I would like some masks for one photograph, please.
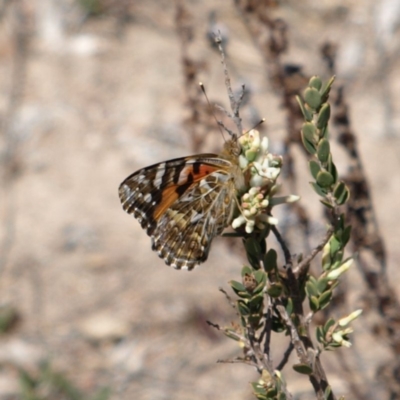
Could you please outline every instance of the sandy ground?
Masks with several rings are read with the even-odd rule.
[[[150,248],[150,240],[135,221],[121,210],[116,190],[121,180],[137,169],[165,159],[191,154],[189,133],[183,127],[185,108],[179,43],[174,26],[174,6],[168,1],[138,2],[133,6],[133,18],[118,34],[113,17],[94,18],[57,35],[44,33],[39,22],[34,24],[21,94],[12,117],[10,131],[18,140],[17,147],[19,172],[2,184],[0,240],[5,244],[6,263],[2,265],[0,285],[1,303],[15,307],[22,319],[14,331],[0,338],[0,399],[12,399],[18,389],[16,367],[34,370],[40,360],[50,358],[54,368],[62,372],[87,394],[105,386],[112,388],[112,399],[251,399],[250,382],[258,377],[249,366],[216,364],[216,360],[234,357],[240,349],[205,325],[207,319],[224,324],[234,318],[233,312],[217,289],[238,277],[242,261],[229,251],[223,239],[216,239],[208,261],[192,273],[173,271]],[[308,1],[301,6],[287,2],[277,12],[289,23],[291,48],[286,60],[303,64],[307,74],[322,74],[324,70],[318,57],[318,46],[326,39],[335,40],[340,47],[339,79],[347,81],[352,123],[358,135],[363,162],[372,188],[378,221],[388,251],[388,274],[395,288],[400,279],[396,261],[400,256],[397,208],[400,191],[399,165],[400,87],[399,62],[395,57],[396,33],[386,41],[390,65],[386,79],[382,72],[383,59],[377,47],[379,30],[374,28],[377,12],[373,1],[331,2]],[[228,105],[218,54],[205,41],[208,13],[215,8],[219,19],[229,31],[229,61],[236,87],[243,80],[254,88],[254,103],[259,114],[267,119],[267,133],[277,149],[284,133],[285,122],[278,96],[271,91],[260,56],[234,7],[229,2],[191,1],[186,4],[193,17],[196,39],[191,50],[193,57],[207,62],[208,68],[200,78],[206,85],[210,99]],[[353,351],[358,364],[357,379],[374,379],[375,367],[390,354],[383,344],[374,343],[366,321],[354,324],[361,333]],[[3,18],[0,51],[1,90],[0,99],[1,114],[6,116],[12,82],[13,58],[12,36],[13,16],[8,14]],[[327,354],[324,359],[328,365],[331,380],[338,392],[346,393],[348,386],[334,354]],[[307,382],[288,371],[289,388],[302,399],[313,398]],[[358,287],[348,308],[356,309],[363,287],[356,270],[349,276],[350,285]],[[60,20],[73,19],[75,14],[60,10]],[[311,209],[318,204],[318,199],[305,195]],[[2,132],[1,153],[5,152],[7,140]],[[222,147],[222,139],[218,136],[214,141]],[[388,113],[388,100],[393,112]]]

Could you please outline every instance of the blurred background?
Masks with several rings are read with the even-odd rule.
[[[304,88],[310,75],[337,76],[335,132],[342,135],[333,150],[340,173],[357,172],[346,177],[361,187],[361,199],[356,207],[365,217],[358,234],[370,235],[361,244],[355,240],[355,251],[368,250],[362,262],[349,273],[338,292],[337,316],[364,307],[364,317],[355,323],[354,348],[324,355],[322,360],[335,391],[359,399],[396,398],[400,395],[397,359],[400,348],[397,300],[400,274],[396,264],[400,256],[398,212],[400,153],[400,0],[271,1],[67,0],[0,0],[0,330],[0,399],[252,399],[249,382],[259,379],[251,367],[241,364],[219,364],[218,359],[230,359],[240,354],[240,347],[206,325],[206,319],[224,325],[235,319],[235,314],[218,289],[239,276],[243,260],[239,242],[216,238],[208,261],[190,273],[170,269],[151,249],[149,238],[134,219],[123,212],[116,192],[121,181],[137,169],[161,161],[198,152],[218,152],[224,142],[197,83],[203,81],[211,102],[229,107],[219,55],[212,43],[212,32],[222,32],[234,91],[246,84],[245,103],[241,110],[244,128],[251,129],[262,117],[267,120],[261,129],[270,139],[272,152],[283,154],[290,163],[281,180],[286,182],[284,192],[302,195],[301,209],[282,208],[277,215],[293,253],[305,252],[322,238],[326,223],[317,197],[309,191],[306,159],[298,144],[299,121],[295,119],[293,95]],[[315,399],[308,381],[288,368],[283,370],[295,399]],[[285,349],[276,341],[276,363]]]

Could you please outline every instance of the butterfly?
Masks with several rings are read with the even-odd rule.
[[[207,259],[213,238],[220,234],[231,223],[237,209],[237,198],[244,185],[245,178],[239,163],[241,148],[237,136],[233,135],[230,140],[226,141],[220,154],[201,154],[178,158],[155,164],[139,170],[126,178],[119,187],[119,196],[124,210],[135,217],[152,240],[152,248],[167,264],[177,269],[185,269],[190,270]]]

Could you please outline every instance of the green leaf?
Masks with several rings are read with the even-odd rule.
[[[328,126],[323,127],[320,131],[320,135],[319,135],[321,139],[328,139],[329,135],[329,133]]]
[[[331,387],[329,386],[327,386],[324,393],[324,400],[329,400],[331,398],[332,392]]]
[[[352,230],[351,224],[344,229],[344,230],[342,234],[341,242],[343,249],[346,246],[351,236],[351,228]]]
[[[245,287],[242,283],[232,280],[229,283],[234,290],[240,292],[245,292],[247,291]]]
[[[315,312],[319,310],[319,302],[317,297],[313,296],[312,295],[309,299],[310,307],[313,312]]]
[[[336,201],[342,197],[344,192],[345,192],[346,187],[344,183],[341,181],[336,184],[336,185],[333,192],[333,196],[335,197]]]
[[[314,276],[310,275],[309,274],[308,281],[310,282],[314,285],[318,284],[317,283],[317,280]]]
[[[309,281],[306,284],[305,289],[308,297],[314,296],[318,296],[320,293],[316,285]]]
[[[318,162],[314,160],[310,160],[312,161],[309,161],[309,167],[311,174],[312,175],[315,180],[317,176],[317,175],[321,169],[321,168]]]
[[[317,289],[319,293],[319,294],[324,292],[327,287],[328,281],[325,277],[320,277],[317,282],[316,285]]]
[[[329,200],[321,199],[320,198],[320,202],[327,207],[333,209],[334,207]]]
[[[350,195],[350,192],[347,186],[345,184],[344,187],[343,191],[340,196],[337,197],[335,196],[337,204],[340,205],[342,205],[347,202],[348,199]],[[342,183],[341,181],[340,183]]]
[[[329,305],[331,299],[333,294],[331,290],[327,290],[329,291],[324,292],[319,298],[320,309],[322,310],[323,309],[327,306]]]
[[[248,316],[250,313],[250,311],[246,303],[245,304],[243,300],[238,300],[237,305],[238,303],[238,309],[239,313],[243,316]]]
[[[331,87],[335,79],[335,76],[333,76],[327,83],[321,91],[321,98],[322,102],[326,102],[328,99]]]
[[[318,173],[316,180],[317,184],[321,187],[324,188],[328,188],[333,184],[334,180],[332,176],[329,172],[322,170]]]
[[[322,128],[326,127],[330,117],[330,107],[329,103],[324,103],[326,104],[323,104],[320,110],[318,115],[316,124],[318,129],[322,129]]]
[[[310,78],[308,86],[316,89],[319,90],[320,90],[322,86],[322,82],[319,76],[314,76]]]
[[[317,156],[320,162],[323,163],[327,163],[330,153],[330,145],[328,140],[326,139],[321,139],[319,143],[318,144],[317,152]]]
[[[312,113],[306,108],[302,100],[299,96],[296,96],[296,99],[298,103],[302,113],[305,120],[309,122],[312,121],[313,117]]]
[[[332,318],[330,318],[325,324],[323,328],[324,333],[324,337],[326,334],[329,330],[329,329],[335,325],[335,320]]]
[[[316,183],[310,182],[310,184],[316,193],[320,196],[325,197],[327,195],[327,191],[323,188],[321,187]]]
[[[249,298],[252,296],[252,293],[249,293],[243,284],[236,281],[231,281],[229,282],[233,290],[236,294],[238,296],[242,298],[248,299]]]
[[[246,250],[246,254],[249,262],[253,268],[258,269],[259,269],[259,264],[261,253],[261,248],[260,244],[255,238],[251,237],[248,238],[244,240],[244,245]]]
[[[299,364],[295,364],[293,365],[293,369],[297,372],[301,374],[310,375],[311,375],[313,371],[312,369],[309,365],[300,363]]]
[[[313,88],[307,88],[304,93],[304,99],[305,101],[312,109],[317,110],[320,106],[322,102],[321,99],[321,95],[317,89]]]
[[[273,400],[271,399],[275,400],[277,393],[276,389],[274,388],[269,388],[267,391],[267,399],[269,400]]]
[[[267,393],[264,387],[257,382],[252,382],[251,385],[254,393],[258,399],[267,399],[266,395]],[[259,396],[265,396],[263,397],[257,397]]]
[[[251,255],[254,256],[258,257],[260,253],[261,249],[259,242],[255,239],[251,237],[250,237],[246,239],[244,244],[245,246],[246,252]]]
[[[309,122],[303,124],[301,131],[305,139],[313,144],[315,144],[318,137],[317,130],[314,124]]]
[[[264,296],[262,295],[256,295],[258,296],[254,296],[248,303],[248,308],[253,311],[251,312],[257,311],[262,304],[264,299]]]
[[[323,344],[325,340],[324,335],[325,337],[323,330],[321,326],[317,326],[316,331],[316,338],[319,343]]]
[[[274,249],[270,249],[264,256],[263,265],[264,263],[264,268],[266,272],[270,272],[277,269],[277,254],[275,250]]]
[[[280,296],[282,294],[283,288],[281,284],[279,283],[273,283],[275,284],[271,284],[271,285],[267,290],[268,295],[272,297],[272,298],[276,298]]]
[[[262,270],[257,270],[254,274],[254,276],[256,280],[257,284],[263,283],[264,284],[266,283],[267,277],[266,273]]]
[[[329,156],[327,166],[327,171],[332,175],[334,179],[334,183],[336,183],[338,179],[338,173],[335,165],[332,160],[332,154],[329,154]]]
[[[342,248],[340,239],[336,238],[335,235],[333,235],[330,240],[329,245],[330,243],[330,254],[332,259],[334,259],[338,251]]]
[[[257,286],[256,287],[253,291],[252,294],[252,296],[255,296],[264,291],[265,285],[266,282],[263,282],[261,283]]]
[[[313,142],[308,141],[304,136],[302,132],[301,134],[302,142],[304,147],[309,153],[313,155],[317,152],[316,147]]]

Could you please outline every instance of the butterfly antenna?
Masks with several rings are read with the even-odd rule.
[[[244,131],[242,135],[239,136],[241,136],[245,135],[246,134],[252,130],[255,129],[265,122],[265,118],[262,118],[260,121],[251,128],[245,131]]]
[[[203,83],[199,81],[199,85],[206,99],[211,112],[217,124],[223,138],[225,142],[226,140],[226,139],[223,132],[222,127],[231,137],[234,136],[234,133],[229,130],[223,123],[216,118],[213,108],[206,93],[206,91]]]
[[[262,118],[261,120],[250,129],[248,131],[258,128],[259,126],[265,122],[265,118]]]

